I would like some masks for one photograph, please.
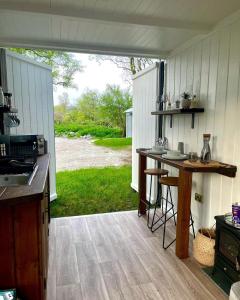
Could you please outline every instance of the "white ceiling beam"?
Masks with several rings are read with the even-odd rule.
[[[44,5],[34,5],[30,3],[26,5],[15,2],[1,1],[0,4],[0,9],[5,10],[21,11],[34,13],[38,13],[52,15],[61,16],[99,21],[126,24],[130,24],[134,25],[155,27],[162,28],[171,28],[187,30],[195,31],[199,33],[207,33],[213,28],[209,24],[194,22],[185,21],[163,18],[153,17],[142,15],[133,15],[121,14],[116,11],[115,13],[104,11],[85,9],[74,9],[69,6],[71,5],[62,6]]]
[[[169,53],[168,51],[157,51],[156,49],[134,48],[128,47],[130,48],[125,48],[121,47],[96,44],[86,43],[88,44],[80,43],[71,43],[66,41],[38,40],[27,40],[23,38],[14,39],[0,38],[0,47],[8,48],[13,47],[25,48],[44,49],[64,51],[80,53],[95,54],[111,55],[116,56],[125,56],[144,57],[159,58],[164,59],[168,57]]]

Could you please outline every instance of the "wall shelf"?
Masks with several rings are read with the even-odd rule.
[[[166,115],[170,116],[170,128],[172,128],[173,116],[174,115],[178,115],[191,114],[192,116],[191,128],[193,129],[195,124],[195,114],[198,113],[202,113],[204,112],[204,108],[195,108],[185,109],[181,108],[183,109],[175,109],[171,110],[157,111],[150,113],[153,115]]]

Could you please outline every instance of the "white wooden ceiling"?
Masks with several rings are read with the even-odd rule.
[[[39,47],[81,52],[91,52],[127,55],[141,55],[166,57],[169,52],[193,37],[208,33],[221,20],[240,9],[240,0],[114,0],[10,0],[0,1],[0,46]]]

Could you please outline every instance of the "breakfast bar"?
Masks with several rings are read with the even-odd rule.
[[[191,202],[192,180],[192,173],[196,172],[201,173],[217,173],[224,176],[231,177],[236,177],[237,168],[236,166],[214,161],[208,164],[197,164],[186,163],[189,161],[175,160],[163,158],[160,154],[152,154],[146,149],[141,148],[136,150],[139,155],[139,211],[141,215],[146,214],[146,175],[144,171],[147,167],[147,158],[155,160],[178,169],[179,171],[179,178],[178,201],[178,210],[176,230],[176,255],[181,259],[188,258],[189,238],[189,226],[190,212]]]

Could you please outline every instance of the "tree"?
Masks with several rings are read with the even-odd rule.
[[[83,71],[83,67],[78,59],[75,58],[73,54],[65,52],[49,50],[44,50],[16,48],[10,48],[10,50],[29,57],[41,63],[44,63],[52,67],[53,84],[60,85],[64,87],[68,87],[77,88],[73,83],[75,73]]]
[[[70,103],[69,97],[68,93],[64,92],[63,93],[63,94],[58,97],[59,101],[59,105],[61,105],[66,110]]]
[[[77,102],[77,109],[81,112],[85,119],[94,122],[96,122],[98,118],[99,106],[99,96],[98,92],[91,90],[87,90],[81,97]]]
[[[69,100],[69,96],[65,91],[63,94],[58,97],[59,101],[59,104],[55,105],[54,110],[54,116],[55,122],[59,123],[64,122],[67,111],[69,107],[70,102]]]
[[[123,70],[123,74],[126,81],[131,81],[131,76],[144,69],[158,60],[144,57],[125,57],[117,56],[97,55],[91,55],[90,58],[100,63],[104,61],[109,61],[116,65],[119,68]]]
[[[132,106],[132,98],[128,90],[125,91],[121,90],[119,86],[112,86],[108,85],[106,89],[103,93],[100,100],[100,113],[101,117],[107,125],[115,127],[118,127],[122,129],[123,135],[125,135],[125,111]]]

